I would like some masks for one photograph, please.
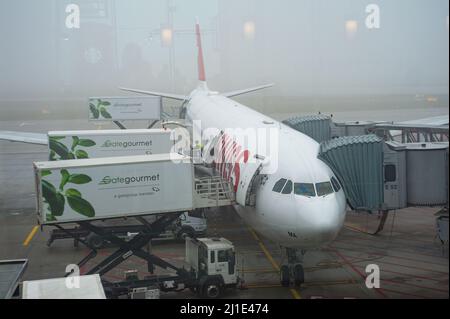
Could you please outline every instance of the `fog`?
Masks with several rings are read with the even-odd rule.
[[[275,81],[276,87],[248,103],[265,104],[269,113],[275,102],[289,99],[322,97],[330,110],[339,107],[326,99],[335,96],[355,97],[360,96],[393,96],[404,95],[426,100],[428,95],[438,96],[439,106],[448,106],[449,78],[449,53],[448,0],[344,0],[338,1],[324,0],[90,0],[0,0],[0,117],[6,119],[14,111],[37,107],[46,115],[56,109],[65,112],[84,110],[84,102],[89,96],[108,95],[126,95],[116,88],[122,86],[176,93],[187,93],[195,87],[197,82],[194,25],[197,16],[202,27],[207,77],[210,89],[227,91]],[[80,5],[80,28],[68,28],[66,6],[72,3]],[[366,6],[372,3],[379,7],[379,28],[368,28]]]

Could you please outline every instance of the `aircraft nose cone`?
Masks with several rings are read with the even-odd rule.
[[[317,235],[320,241],[326,242],[330,242],[335,239],[339,232],[343,224],[343,214],[339,204],[335,201],[328,201],[320,205],[320,210],[315,219],[315,224]]]
[[[344,208],[339,203],[339,202],[330,198],[326,198],[322,199],[317,199],[317,201],[313,203],[306,209],[302,210],[303,221],[308,225],[305,230],[305,224],[303,228],[308,234],[307,238],[311,242],[312,246],[320,246],[328,243],[334,240],[337,236],[341,228],[342,228],[345,217],[345,213]],[[303,227],[300,224],[299,227]]]

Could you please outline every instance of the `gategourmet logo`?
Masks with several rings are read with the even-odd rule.
[[[137,183],[155,182],[160,181],[160,174],[154,174],[156,175],[129,177],[117,177],[105,176],[99,183],[99,185],[122,184],[126,184],[127,185]]]
[[[124,141],[126,142],[120,141],[116,141],[106,140],[101,146],[101,147],[106,148],[121,148],[140,147],[148,147],[152,146],[152,142],[151,140],[145,141]]]

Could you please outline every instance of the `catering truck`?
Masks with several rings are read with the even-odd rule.
[[[49,145],[49,161],[93,158],[144,155],[171,153],[174,143],[171,139],[171,130],[165,129],[131,129],[129,130],[95,130],[73,131],[52,131],[48,133]]]
[[[86,275],[98,274],[103,276],[133,255],[146,261],[149,273],[154,273],[154,266],[169,270],[174,270],[175,274],[121,282],[117,283],[105,283],[111,297],[118,296],[133,289],[158,285],[161,290],[168,291],[188,288],[209,298],[217,298],[226,287],[235,287],[238,282],[235,266],[234,248],[232,244],[224,239],[217,239],[191,241],[189,233],[180,234],[187,240],[187,260],[190,270],[173,264],[152,253],[148,244],[154,239],[161,237],[176,221],[190,213],[200,212],[206,208],[234,205],[232,184],[218,177],[207,177],[195,178],[193,159],[177,153],[166,154],[55,161],[34,163],[36,185],[38,222],[43,226],[52,226],[70,235],[68,228],[77,223],[80,231],[88,231],[117,246],[116,250],[86,271]],[[125,231],[136,234],[126,241],[117,229],[106,227],[100,221],[124,220],[134,220],[141,224],[132,226],[118,225]],[[78,263],[79,268],[84,266],[97,255],[97,248],[83,239],[77,239],[92,251]]]
[[[237,273],[236,254],[234,245],[228,240],[224,238],[203,238],[195,239],[186,237],[185,264],[182,268],[175,266],[171,269],[176,271],[176,274],[172,274],[159,276],[152,276],[142,280],[137,277],[118,283],[105,282],[104,285],[105,292],[109,298],[116,298],[120,296],[130,296],[137,289],[142,292],[148,287],[152,290],[157,288],[164,292],[175,291],[181,291],[185,289],[189,289],[196,294],[202,297],[212,299],[218,298],[222,296],[226,289],[234,289],[239,287],[243,282]]]
[[[146,215],[193,210],[193,197],[194,171],[191,158],[173,153],[147,156],[139,156],[59,161],[34,163],[37,198],[37,213],[40,224],[58,224],[91,220],[102,220],[132,216]]]

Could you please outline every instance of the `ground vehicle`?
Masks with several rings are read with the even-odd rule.
[[[241,283],[241,279],[237,275],[236,259],[234,246],[231,242],[224,238],[205,238],[195,239],[188,237],[186,239],[186,250],[185,261],[188,267],[177,267],[162,260],[154,255],[154,261],[158,263],[161,267],[175,271],[175,274],[162,276],[151,276],[141,281],[137,278],[117,283],[103,282],[105,292],[109,298],[115,298],[126,295],[138,288],[152,287],[153,290],[156,287],[162,291],[166,292],[171,291],[180,291],[188,288],[193,292],[205,298],[215,299],[220,297],[226,288],[235,288]]]
[[[192,238],[204,235],[207,229],[207,221],[205,216],[203,210],[195,210],[193,211],[185,212],[171,225],[161,234],[152,240],[183,240],[187,237],[192,237]],[[89,243],[91,247],[98,249],[103,248],[107,244],[103,238],[87,230],[79,228],[74,228],[67,230],[53,229],[50,233],[50,237],[46,245],[50,246],[55,240],[62,239],[67,239],[76,237],[84,239]],[[129,240],[135,236],[143,227],[139,225],[128,225],[114,226],[108,225],[103,227],[106,230],[110,230],[117,236],[124,239]],[[74,245],[78,246],[78,240],[75,238]],[[151,218],[151,216],[146,218]]]
[[[198,239],[186,238],[186,262],[190,265],[192,270],[196,277],[197,284],[190,289],[208,298],[218,298],[226,287],[236,287],[239,281],[236,271],[236,260],[234,247],[231,242],[224,238],[204,238]]]

